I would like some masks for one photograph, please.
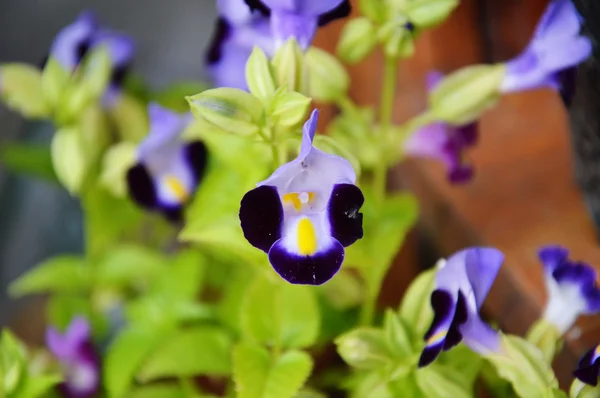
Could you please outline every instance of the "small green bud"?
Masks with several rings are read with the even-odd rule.
[[[435,87],[429,96],[430,107],[433,115],[436,119],[457,125],[463,125],[477,120],[485,110],[492,106],[500,97],[500,87],[505,74],[505,65],[476,65],[461,69],[449,75]]]
[[[397,18],[381,26],[377,32],[377,36],[382,43],[385,54],[394,58],[407,58],[413,55],[415,50],[414,41],[414,32],[409,28],[407,19],[401,18]]]
[[[266,55],[260,48],[255,46],[246,64],[246,81],[251,93],[260,99],[264,103],[271,99],[274,94],[276,89],[270,63]]]
[[[269,107],[269,115],[275,122],[277,124],[287,127],[292,127],[299,126],[305,121],[312,99],[296,92],[287,90],[287,89],[283,87],[278,89]]]
[[[560,349],[562,347],[563,341],[560,331],[554,325],[542,318],[540,318],[530,328],[526,336],[527,341],[538,347],[548,362],[552,362],[556,354]]]
[[[57,106],[69,83],[70,78],[70,74],[54,57],[50,56],[46,64],[42,74],[42,89],[44,97],[48,104],[53,108]]]
[[[50,116],[51,110],[43,95],[42,82],[42,77],[40,71],[35,67],[25,64],[12,63],[0,66],[0,95],[8,107],[29,118],[44,118]]]
[[[431,28],[443,22],[459,4],[459,0],[412,0],[407,3],[406,14],[411,22],[420,29]]]
[[[134,165],[136,157],[136,144],[129,142],[121,142],[109,148],[104,157],[100,179],[100,183],[110,192],[115,196],[121,198],[126,196],[127,192],[126,176],[128,169]]]
[[[570,398],[600,398],[600,387],[594,387],[586,384],[577,379],[574,379],[572,384],[570,388],[569,395]]]
[[[376,29],[372,22],[368,19],[364,17],[360,17],[351,20],[344,25],[338,45],[337,49],[337,53],[340,58],[349,63],[357,63],[364,59],[375,47],[377,43]]]
[[[372,328],[361,328],[354,329],[338,337],[335,342],[339,354],[345,362],[354,368],[368,370],[380,368],[390,363],[391,355],[385,339],[385,334],[380,330]]]
[[[349,76],[345,69],[335,57],[325,51],[315,47],[310,47],[306,54],[306,62],[308,69],[309,95],[318,101],[331,102],[338,100],[346,94],[349,84]]]
[[[245,91],[232,88],[214,88],[186,98],[190,105],[191,111],[196,118],[203,119],[217,127],[229,133],[248,136],[258,133],[260,126],[263,122],[264,116],[264,109],[259,99],[253,95]]]
[[[304,58],[304,54],[297,41],[292,37],[277,51],[272,60],[272,64],[275,74],[275,78],[279,85],[287,87],[289,90],[303,93],[307,91],[307,70]]]
[[[88,160],[86,157],[82,146],[80,132],[77,128],[71,127],[59,129],[55,134],[52,140],[51,146],[52,160],[55,172],[58,179],[72,195],[78,193],[81,187],[88,168]]]
[[[382,22],[385,20],[386,12],[385,7],[383,1],[379,0],[359,0],[359,6],[361,13],[370,19],[376,22]]]
[[[110,80],[111,72],[112,68],[111,63],[111,59],[109,51],[106,45],[102,45],[92,51],[84,60],[82,80],[81,83],[89,93],[90,98],[94,100],[101,98]]]

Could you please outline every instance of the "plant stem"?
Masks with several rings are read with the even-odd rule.
[[[362,304],[359,319],[360,325],[367,326],[372,325],[374,317],[375,311],[375,304],[377,299],[377,295],[370,292],[368,290],[366,295],[365,300]]]

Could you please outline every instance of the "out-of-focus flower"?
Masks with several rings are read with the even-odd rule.
[[[579,363],[578,367],[574,372],[574,376],[581,381],[592,386],[597,386],[600,375],[600,344],[586,353],[581,359]]]
[[[89,325],[86,319],[79,317],[73,319],[64,334],[60,334],[57,330],[51,327],[46,331],[46,343],[50,351],[58,360],[64,368],[65,381],[58,386],[64,396],[72,398],[86,398],[95,396],[98,392],[100,388],[100,359],[93,344]]]
[[[480,318],[478,313],[495,279],[504,258],[501,252],[493,248],[476,247],[463,250],[456,253],[447,260],[440,260],[435,281],[435,288],[431,297],[431,302],[435,315],[431,326],[425,336],[426,345],[419,360],[419,366],[422,367],[432,363],[443,350],[448,350],[464,340],[465,344],[475,351],[484,354],[500,350],[500,335]]]
[[[136,49],[132,37],[101,27],[98,23],[96,16],[91,11],[83,11],[74,22],[61,30],[54,39],[49,55],[59,62],[63,68],[71,72],[75,70],[89,51],[101,46],[106,46],[111,58],[112,70],[110,82],[105,95],[105,103],[111,105],[120,91],[122,83],[131,64]]]
[[[305,49],[309,47],[315,34],[317,27],[322,26],[336,19],[345,17],[350,14],[351,8],[349,0],[244,0],[253,10],[257,10],[270,17],[271,29],[278,47],[284,43],[289,37],[295,37],[301,47]]]
[[[567,104],[573,91],[573,73],[571,69],[589,57],[592,51],[592,45],[588,38],[580,34],[581,19],[575,7],[570,0],[553,0],[548,6],[541,18],[531,41],[524,51],[518,56],[506,63],[506,74],[501,87],[502,92],[512,92],[544,87],[560,90]]]
[[[548,301],[544,312],[543,318],[556,327],[561,334],[565,333],[574,323],[580,314],[592,315],[600,312],[600,290],[596,284],[596,271],[587,264],[573,262],[568,259],[568,250],[558,246],[548,246],[541,249],[538,254],[540,260],[543,264],[548,295]]]
[[[442,161],[448,169],[448,179],[453,183],[462,183],[468,181],[473,175],[473,166],[466,161],[462,152],[476,144],[478,136],[477,123],[472,123],[461,126],[455,126],[442,122],[436,122],[425,126],[413,133],[404,143],[404,152],[408,155],[433,158]],[[428,89],[430,91],[443,79],[443,75],[438,72],[432,72],[427,75]]]
[[[274,42],[271,35],[268,18],[257,11],[251,11],[249,6],[245,5],[244,0],[218,0],[217,5],[220,15],[215,27],[212,42],[206,56],[206,62],[213,81],[216,87],[227,87],[247,89],[245,77],[245,66],[254,46],[258,46],[268,55],[272,55],[274,51]]]
[[[344,259],[345,248],[363,236],[361,207],[364,201],[363,194],[355,184],[356,174],[349,162],[338,156],[327,154],[314,147],[312,143],[317,125],[318,113],[316,109],[304,126],[302,144],[298,157],[292,161],[279,167],[268,179],[258,184],[258,188],[249,191],[242,200],[239,217],[245,237],[251,244],[267,253],[271,264],[277,273],[290,283],[319,285],[329,280],[340,268]]]
[[[177,221],[181,219],[183,206],[187,203],[194,193],[203,175],[206,164],[207,154],[205,145],[200,140],[187,143],[181,140],[181,135],[192,120],[191,114],[178,114],[155,104],[150,104],[148,108],[150,123],[150,131],[147,137],[137,148],[137,163],[127,173],[127,179],[130,195],[139,205],[148,209],[160,211],[170,220]]]

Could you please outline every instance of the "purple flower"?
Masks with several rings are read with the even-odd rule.
[[[478,135],[477,124],[473,123],[461,126],[454,126],[441,122],[435,122],[418,130],[409,137],[404,143],[404,150],[407,155],[410,155],[433,158],[442,161],[446,166],[448,170],[448,179],[453,183],[462,183],[468,181],[473,175],[473,169],[472,165],[466,162],[462,152],[467,149],[475,145],[477,141]],[[443,74],[436,72],[432,72],[427,75],[428,91],[431,91],[443,78]]]
[[[506,74],[501,87],[502,92],[513,92],[545,87],[562,90],[565,94],[572,89],[569,85],[572,79],[565,80],[563,72],[573,75],[568,71],[590,56],[592,49],[590,40],[580,34],[580,18],[575,7],[570,0],[555,0],[550,3],[539,22],[532,40],[521,54],[506,64]]]
[[[150,123],[150,132],[143,142],[137,147],[137,163],[127,172],[127,179],[130,195],[139,205],[148,209],[160,211],[169,219],[177,222],[181,219],[183,206],[187,203],[195,191],[204,172],[207,156],[206,148],[202,142],[198,141],[186,143],[181,140],[181,135],[192,119],[190,114],[178,114],[155,104],[150,104],[148,108]]]
[[[482,320],[478,313],[495,279],[504,258],[503,254],[498,249],[478,247],[463,250],[456,253],[446,261],[442,260],[435,281],[435,289],[432,294],[431,301],[434,312],[434,318],[431,326],[425,336],[426,345],[419,360],[419,366],[422,367],[432,363],[443,350],[448,350],[463,340],[473,350],[483,354],[491,352],[497,352],[500,348],[499,334]]]
[[[242,89],[247,89],[245,77],[245,66],[254,46],[258,46],[268,55],[272,55],[274,51],[274,42],[272,38],[268,19],[258,12],[254,12],[241,0],[218,0],[217,5],[221,16],[217,21],[211,45],[206,56],[206,63],[212,79],[216,87],[230,87]]]
[[[556,326],[560,333],[565,333],[574,323],[579,315],[585,314],[592,315],[600,312],[600,290],[596,284],[596,271],[587,264],[569,261],[568,257],[569,251],[559,246],[547,246],[539,250],[538,256],[544,267],[545,278],[548,294],[548,301],[543,316],[547,321]]]
[[[581,359],[579,363],[578,367],[574,372],[574,376],[581,381],[592,386],[597,386],[600,375],[600,345],[599,345],[587,352]]]
[[[278,46],[282,44],[290,37],[295,37],[301,47],[305,49],[309,47],[316,32],[317,27],[322,26],[336,19],[345,17],[350,14],[351,8],[349,0],[244,0],[253,10],[257,10],[270,17],[271,29]]]
[[[82,398],[93,397],[98,393],[100,386],[100,359],[93,345],[89,324],[84,318],[78,317],[73,319],[64,334],[60,334],[57,330],[51,327],[47,329],[46,336],[46,343],[50,351],[58,360],[64,368],[65,376],[65,381],[59,387],[64,396],[72,398]]]
[[[297,158],[281,166],[266,180],[260,183],[243,197],[239,215],[244,235],[251,244],[267,253],[270,263],[278,274],[290,283],[318,285],[330,280],[340,268],[344,258],[345,248],[363,236],[361,207],[364,201],[363,194],[355,184],[356,174],[348,161],[338,156],[327,154],[314,147],[312,143],[317,125],[318,111],[315,110],[304,126],[301,149]]]
[[[112,72],[109,86],[107,90],[107,99],[109,103],[118,93],[132,61],[135,49],[134,42],[130,37],[120,33],[102,28],[98,23],[95,15],[89,11],[83,11],[75,21],[61,30],[55,38],[51,47],[50,56],[57,60],[65,69],[72,72],[77,68],[89,51],[103,45],[107,46],[112,61]]]

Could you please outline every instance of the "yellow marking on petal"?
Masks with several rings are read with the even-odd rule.
[[[427,343],[427,346],[433,345],[438,343],[447,336],[447,331],[442,330],[442,331],[437,332],[428,339],[426,345]]]
[[[174,195],[179,202],[186,202],[190,197],[189,193],[185,187],[178,178],[172,175],[169,175],[165,177],[164,181],[167,186]]]
[[[303,206],[310,203],[314,200],[316,196],[314,192],[302,192],[298,193],[293,191],[292,193],[288,193],[283,195],[283,199],[284,203],[292,205],[296,211],[302,210]]]
[[[594,357],[596,358],[600,357],[600,345],[598,345],[595,350],[594,355],[595,353]]]
[[[313,224],[310,219],[305,217],[301,219],[298,223],[297,228],[297,235],[299,254],[304,256],[308,256],[312,255],[316,252],[317,248],[317,239],[315,229]]]

